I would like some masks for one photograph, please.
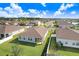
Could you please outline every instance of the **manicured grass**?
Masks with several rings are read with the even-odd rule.
[[[72,29],[79,30],[79,25],[77,25],[72,27],[70,28]]]
[[[51,47],[49,50],[49,54],[51,55],[55,55],[54,54],[56,55],[67,56],[79,56],[79,49],[75,48],[65,47],[55,50],[52,49],[53,48],[52,45],[55,41],[53,43],[53,37],[50,44],[50,48]]]
[[[16,44],[20,45],[19,46],[22,50],[22,54],[19,55],[24,56],[40,56],[42,53],[47,41],[48,41],[49,34],[49,32],[46,38],[46,39],[43,44],[39,45],[31,43],[23,42],[18,41],[17,39],[17,35],[15,36],[14,37],[14,38],[8,41],[3,43],[3,44],[0,45],[0,56],[4,56],[8,54],[9,55],[11,55],[10,51],[12,46],[12,45]]]

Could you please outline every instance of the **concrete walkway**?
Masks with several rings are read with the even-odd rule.
[[[0,44],[1,44],[13,38],[13,35],[10,36],[6,38],[4,38],[0,40]]]
[[[20,33],[24,31],[24,27],[23,29],[21,29],[15,32],[10,36],[2,39],[0,40],[0,44],[1,44],[13,38],[13,36]]]

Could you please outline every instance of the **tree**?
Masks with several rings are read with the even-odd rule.
[[[10,51],[12,56],[18,56],[22,54],[22,51],[18,44],[14,44],[11,48],[11,50]]]
[[[57,20],[56,22],[55,20],[54,25],[55,27],[59,27]]]

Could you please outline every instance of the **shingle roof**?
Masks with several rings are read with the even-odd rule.
[[[57,38],[67,39],[68,40],[79,40],[79,33],[76,32],[72,30],[65,28],[59,28],[56,30],[56,34]]]
[[[43,38],[46,32],[47,32],[47,28],[41,27],[33,27],[31,28],[30,28],[26,30],[22,33],[19,35],[30,37]]]
[[[62,20],[58,21],[58,25],[63,25],[61,26],[65,25],[66,27],[69,26],[73,26],[73,24],[71,23],[66,22],[68,21],[60,21]]]
[[[9,25],[0,25],[0,33],[7,33],[15,31],[21,29],[23,27],[19,26]]]

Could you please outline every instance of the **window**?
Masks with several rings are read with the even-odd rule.
[[[63,46],[63,43],[60,41],[57,43],[61,46]]]
[[[75,45],[75,43],[71,44],[74,45]]]
[[[23,39],[25,40],[25,36]]]
[[[59,43],[62,43],[60,40]]]
[[[77,46],[79,46],[79,43],[76,43]]]
[[[28,38],[28,40],[32,41],[32,38]]]
[[[9,37],[9,34],[6,34],[6,37]]]
[[[41,42],[40,38],[35,38],[36,43],[37,42]]]
[[[65,42],[65,44],[68,44],[68,42]]]

